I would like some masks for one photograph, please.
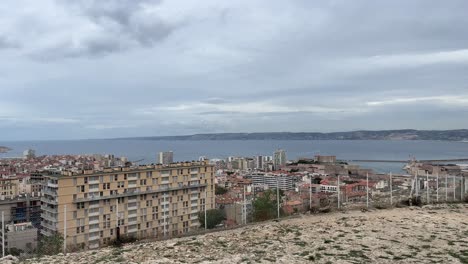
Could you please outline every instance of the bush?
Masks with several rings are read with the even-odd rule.
[[[110,242],[110,246],[111,245],[115,247],[120,247],[125,244],[130,243],[132,243],[136,241],[137,239],[133,236],[127,236],[123,235],[125,236],[120,236],[120,238],[119,240],[115,239]]]
[[[225,218],[223,213],[221,210],[217,209],[209,209],[211,210],[207,210],[206,214],[207,218],[207,222],[206,224],[208,229],[211,229],[222,223],[222,222]],[[199,217],[198,217],[201,227],[205,227],[205,215],[204,211],[203,211],[199,213]]]
[[[43,236],[40,240],[38,244],[37,253],[39,256],[46,255],[54,255],[62,252],[63,248],[64,239],[63,238],[60,234],[55,234],[51,236]]]
[[[229,191],[225,188],[221,186],[217,185],[216,184],[215,191],[215,195],[222,195],[228,192]]]

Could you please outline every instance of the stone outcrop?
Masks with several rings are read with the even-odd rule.
[[[448,205],[427,206],[420,208],[399,208],[366,212],[356,211],[304,216],[278,222],[272,221],[244,227],[233,230],[216,232],[197,236],[173,239],[165,241],[145,242],[130,244],[117,248],[112,247],[89,251],[24,260],[20,263],[145,263],[309,263],[313,262],[318,263],[467,263],[468,259],[468,204],[450,204]]]

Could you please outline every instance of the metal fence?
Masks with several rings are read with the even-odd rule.
[[[1,211],[2,218],[1,241],[2,256],[11,254],[25,258],[75,251],[86,250],[92,241],[97,241],[98,247],[113,245],[116,241],[127,242],[137,239],[141,241],[152,241],[203,234],[237,228],[248,225],[257,223],[254,215],[260,213],[251,205],[251,210],[246,208],[254,201],[248,201],[241,204],[242,221],[235,225],[219,227],[205,231],[204,223],[200,223],[200,228],[182,233],[174,233],[165,228],[171,224],[171,217],[158,220],[154,220],[157,227],[156,231],[142,233],[136,229],[136,235],[132,237],[125,235],[131,231],[115,222],[110,226],[99,217],[98,223],[88,224],[84,229],[63,225],[59,227],[56,219],[49,219],[48,209],[37,210],[29,208],[13,209]],[[362,179],[360,184],[354,185],[341,182],[340,186],[335,193],[322,193],[318,196],[309,195],[314,199],[304,201],[303,207],[289,214],[283,210],[284,201],[279,196],[279,192],[274,191],[273,199],[278,199],[282,202],[265,214],[267,217],[262,220],[283,219],[300,216],[305,213],[324,213],[339,210],[352,210],[381,209],[401,206],[431,204],[436,203],[467,202],[466,189],[466,179],[459,176],[433,176],[429,175],[407,176],[394,176],[390,175],[377,178]],[[83,231],[86,243],[70,243],[71,235]],[[103,236],[103,228],[106,232],[111,230],[114,239],[110,240]],[[68,237],[68,243],[64,243],[63,237]],[[121,237],[115,233],[120,231]],[[67,208],[63,208],[62,214]]]

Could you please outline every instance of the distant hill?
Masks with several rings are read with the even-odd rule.
[[[5,153],[11,150],[10,148],[2,146],[0,146],[0,153]]]
[[[458,141],[463,141],[468,140],[468,129],[448,130],[418,130],[407,129],[403,130],[392,130],[370,131],[363,130],[359,131],[323,133],[311,132],[277,132],[255,133],[225,133],[199,134],[179,136],[164,136],[144,137],[120,138],[121,139],[154,140],[435,140]]]

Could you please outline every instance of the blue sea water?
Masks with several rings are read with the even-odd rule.
[[[200,156],[205,156],[209,158],[225,158],[229,156],[239,156],[272,155],[276,149],[281,148],[286,150],[288,159],[296,159],[302,157],[312,157],[317,154],[326,155],[336,155],[338,159],[403,160],[407,160],[414,156],[418,159],[445,159],[468,158],[468,143],[444,141],[393,141],[371,140],[243,140],[212,141],[208,140],[197,141],[148,140],[72,140],[68,141],[22,141],[0,142],[0,146],[10,147],[12,151],[0,154],[0,158],[7,157],[17,157],[22,156],[22,152],[29,148],[35,149],[37,155],[54,154],[114,154],[118,156],[125,156],[134,161],[143,159],[142,163],[154,163],[158,152],[173,150],[175,161],[196,160]],[[360,163],[364,166],[375,169],[380,172],[401,172],[402,163]]]

